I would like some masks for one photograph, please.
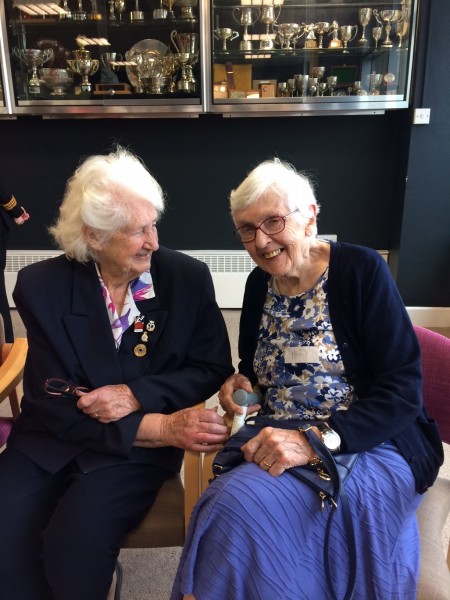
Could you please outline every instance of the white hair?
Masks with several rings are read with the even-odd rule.
[[[86,226],[96,230],[101,240],[106,241],[114,232],[125,228],[131,219],[129,200],[139,198],[149,202],[160,216],[164,209],[164,195],[159,184],[146,168],[141,160],[127,149],[117,145],[114,151],[107,155],[93,155],[84,160],[67,183],[65,193],[56,223],[49,229],[59,248],[63,250],[67,256],[83,263],[94,258],[92,250],[86,242],[84,232]]]
[[[315,205],[318,215],[320,208],[316,199],[311,181],[303,174],[297,171],[292,165],[277,158],[273,158],[262,162],[252,170],[237,188],[230,193],[230,208],[232,216],[238,211],[243,210],[259,200],[264,200],[269,194],[285,201],[290,210],[298,210],[300,217],[308,220],[310,216],[308,209],[310,205]],[[317,234],[317,229],[314,225],[312,233]]]

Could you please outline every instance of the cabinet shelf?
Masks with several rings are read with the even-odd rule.
[[[94,115],[122,112],[123,116],[181,113],[255,114],[259,115],[318,113],[363,113],[407,108],[409,102],[417,0],[386,0],[382,3],[371,0],[271,0],[261,0],[259,5],[250,0],[191,0],[191,18],[182,9],[190,0],[174,4],[175,18],[155,19],[153,11],[161,6],[157,0],[138,0],[144,19],[134,21],[129,18],[134,2],[130,0],[121,19],[111,20],[110,2],[102,4],[102,19],[25,18],[14,5],[14,0],[0,0],[0,55],[10,61],[3,68],[4,106],[0,103],[0,114],[50,114],[87,114],[91,105]],[[86,54],[93,64],[92,69],[73,53],[79,46],[78,35],[106,40],[108,45],[85,46]],[[55,90],[52,73],[41,74],[43,69],[72,69],[68,84]],[[29,52],[54,47],[54,54],[37,60]],[[88,12],[93,0],[82,0]],[[69,0],[72,11],[76,1]],[[174,39],[185,46],[175,45]]]

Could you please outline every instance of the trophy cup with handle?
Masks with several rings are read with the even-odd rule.
[[[177,89],[180,91],[186,91],[188,92],[195,91],[196,83],[192,71],[192,66],[196,61],[198,57],[198,34],[194,33],[180,33],[175,30],[173,30],[170,35],[171,40],[177,52],[175,55],[175,59],[181,70],[180,76],[177,82]]]
[[[347,53],[349,52],[347,48],[349,42],[353,41],[357,34],[358,30],[358,25],[344,25],[340,27],[341,34],[341,38],[343,43],[343,53]]]
[[[358,41],[358,45],[363,46],[367,45],[369,41],[366,37],[365,32],[366,32],[366,28],[369,23],[372,16],[373,12],[371,8],[360,8],[358,12],[359,18],[359,23],[362,28],[362,34]]]
[[[297,40],[301,36],[302,25],[295,23],[286,23],[276,24],[276,22],[273,26],[278,36],[281,49],[289,50],[294,48]],[[295,44],[291,47],[291,41]]]
[[[248,27],[253,26],[260,17],[260,9],[252,6],[242,6],[233,8],[232,14],[235,21],[243,27],[243,31],[242,40],[239,46],[241,50],[252,50],[252,42],[249,38],[248,31]]]
[[[407,16],[403,10],[403,15],[402,19],[395,22],[395,32],[399,40],[398,49],[401,49],[403,46],[403,38],[407,37],[409,33],[410,26],[410,22]]]
[[[236,31],[234,31],[230,28],[219,28],[214,30],[214,37],[217,39],[222,41],[222,51],[227,51],[227,40],[231,41],[239,37],[239,33]]]
[[[16,47],[13,50],[13,54],[30,69],[31,67],[32,74],[28,81],[28,90],[30,94],[40,94],[40,84],[45,82],[38,77],[38,68],[42,67],[45,63],[54,57],[54,53],[52,48],[42,49],[20,49]]]
[[[266,32],[263,45],[264,49],[273,49],[273,41],[270,35],[270,26],[275,24],[279,17],[281,10],[281,5],[278,5],[276,9],[273,5],[262,5],[262,10],[260,18],[261,22],[266,25]]]
[[[91,59],[90,51],[81,48],[72,52],[73,59],[68,59],[67,62],[69,68],[72,72],[81,76],[82,80],[80,86],[82,92],[91,92],[91,84],[89,81],[89,77],[95,74],[99,67],[99,59]]]
[[[390,33],[392,28],[392,23],[397,22],[401,20],[403,16],[402,10],[381,10],[373,9],[373,14],[378,22],[382,27],[385,22],[384,30],[385,28],[385,38],[381,45],[383,47],[387,47],[389,48],[393,46],[393,43],[390,37]]]
[[[318,48],[321,49],[323,48],[323,38],[325,34],[329,32],[331,25],[329,22],[319,22],[315,24],[317,25],[316,33],[317,33],[319,37]]]

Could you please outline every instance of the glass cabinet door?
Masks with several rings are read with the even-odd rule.
[[[16,113],[50,114],[63,113],[89,114],[102,113],[142,113],[146,115],[195,116],[202,111],[199,41],[200,6],[197,0],[43,0],[0,0],[5,6],[8,47]]]
[[[211,29],[209,40],[212,59],[208,99],[212,112],[233,114],[253,112],[290,113],[341,111],[348,113],[363,111],[375,113],[394,108],[404,108],[408,106],[415,14],[415,0],[392,0],[383,3],[364,0],[321,0],[211,0]]]

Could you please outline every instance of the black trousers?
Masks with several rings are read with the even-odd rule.
[[[166,470],[150,465],[123,464],[101,469],[87,474],[80,472],[75,460],[55,475],[43,470],[20,452],[13,449],[6,449],[0,456],[0,600],[105,600],[110,586],[122,538],[140,522],[155,499],[157,491],[170,474]]]

